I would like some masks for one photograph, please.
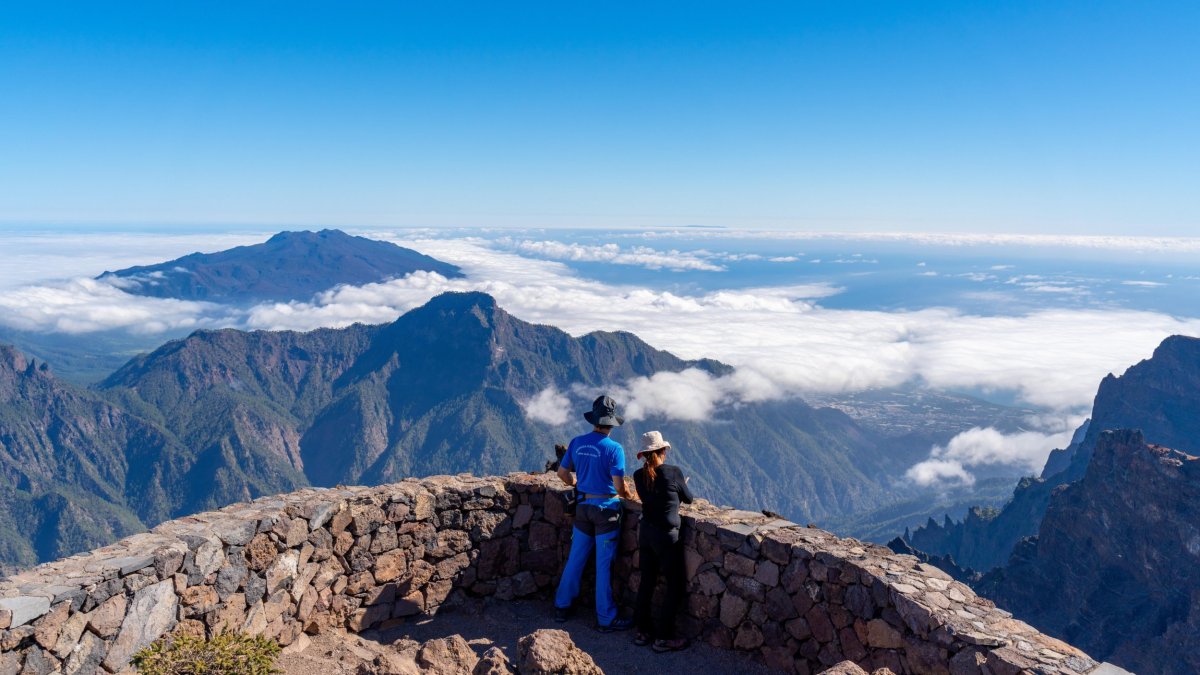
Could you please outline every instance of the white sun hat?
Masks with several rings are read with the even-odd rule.
[[[641,448],[636,455],[640,459],[645,454],[664,448],[671,448],[670,444],[664,440],[660,431],[647,431],[641,437]]]

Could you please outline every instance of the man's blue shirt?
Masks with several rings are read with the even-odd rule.
[[[616,490],[613,484],[613,477],[623,477],[625,473],[625,456],[623,448],[620,444],[601,433],[595,431],[573,438],[559,466],[576,472],[577,488],[582,492],[595,495],[617,495]]]

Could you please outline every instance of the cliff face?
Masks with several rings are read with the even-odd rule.
[[[1025,479],[1015,489],[1013,499],[997,514],[977,514],[960,523],[930,524],[913,532],[908,541],[915,548],[935,555],[948,555],[960,563],[985,572],[1005,564],[1019,541],[1036,533],[1055,489],[1082,479],[1087,471],[1092,454],[1102,432],[1113,429],[1141,429],[1149,442],[1200,455],[1200,339],[1174,335],[1163,341],[1150,358],[1132,366],[1120,377],[1109,374],[1101,383],[1094,401],[1091,420],[1082,427],[1069,447],[1052,453],[1041,478]]]
[[[1084,477],[1052,495],[1037,537],[1020,545],[1008,566],[985,577],[979,590],[1033,625],[1138,673],[1200,673],[1200,461],[1193,455],[1146,443],[1140,431],[1118,431],[1099,433]]]
[[[0,345],[0,563],[28,564],[91,547],[142,529],[138,516],[125,505],[128,492],[126,449],[133,448],[156,454],[169,453],[174,446],[171,437],[152,424],[113,405],[93,393],[59,381],[47,368],[13,349]]]

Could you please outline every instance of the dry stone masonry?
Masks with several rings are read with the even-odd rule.
[[[468,596],[525,597],[551,594],[570,545],[570,517],[564,513],[564,487],[551,475],[512,474],[506,477],[439,476],[370,488],[306,489],[172,521],[104,548],[43,565],[0,582],[0,674],[128,673],[131,655],[170,631],[209,635],[236,629],[269,636],[287,646],[307,635],[342,628],[354,631],[391,626],[456,606]],[[885,667],[898,674],[1088,674],[1098,666],[1089,656],[1022,623],[934,567],[886,549],[756,513],[718,508],[702,502],[683,510],[689,592],[680,628],[687,636],[753,656],[784,672],[810,675],[849,659],[870,671]],[[616,564],[621,594],[630,603],[639,578],[636,543],[637,506],[630,507]]]

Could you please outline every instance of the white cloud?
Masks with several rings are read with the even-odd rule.
[[[523,404],[525,413],[528,418],[554,426],[565,424],[570,418],[571,402],[569,398],[558,391],[555,387],[551,386],[541,391]]]
[[[151,334],[165,331],[236,323],[237,317],[232,311],[212,303],[134,296],[107,282],[84,277],[40,286],[28,286],[0,293],[0,323],[22,330],[76,334],[115,329],[124,329],[141,334]]]
[[[821,232],[762,230],[714,229],[710,230],[665,228],[657,230],[626,233],[626,237],[656,240],[677,238],[694,239],[756,239],[806,241],[849,241],[915,244],[929,246],[973,247],[986,246],[1008,246],[1042,248],[1067,248],[1155,253],[1200,253],[1200,237],[1151,237],[1104,235],[1045,235],[1023,234],[880,232]]]
[[[906,478],[921,487],[930,487],[936,485],[949,487],[957,485],[964,486],[974,485],[975,477],[964,469],[960,462],[949,460],[927,460],[910,468],[906,473]]]
[[[520,253],[546,259],[591,262],[641,266],[651,269],[718,271],[723,271],[727,268],[709,261],[715,255],[705,252],[660,251],[642,246],[623,249],[618,244],[588,245],[555,241],[518,241],[501,240],[501,243]],[[752,254],[719,256],[728,260],[756,260],[762,257]]]
[[[1082,287],[1049,283],[1050,284],[1040,284],[1026,285],[1024,289],[1030,292],[1043,293],[1080,294],[1087,293],[1087,289]]]
[[[712,418],[716,409],[721,406],[779,398],[784,393],[774,382],[752,370],[742,368],[727,376],[715,377],[706,372],[692,368],[677,373],[661,372],[648,377],[639,377],[610,388],[614,396],[623,401],[626,416],[633,420],[656,416],[688,421],[704,421]]]
[[[977,282],[992,281],[996,280],[995,276],[987,274],[975,272],[968,273],[961,273],[956,275],[956,276],[967,279],[971,281]]]
[[[1158,287],[1167,285],[1165,283],[1159,282],[1135,280],[1128,280],[1126,281],[1121,281],[1122,285],[1142,287]]]
[[[778,256],[776,257],[772,257],[768,259],[769,262],[780,263],[785,263],[796,262],[801,259],[796,256]]]
[[[1039,472],[1051,450],[1068,446],[1072,435],[1071,429],[1063,428],[1062,419],[1053,419],[1050,423],[1061,429],[1052,433],[1025,431],[1012,434],[1004,434],[993,428],[976,427],[956,435],[944,446],[934,446],[928,459],[915,465],[906,472],[906,479],[926,487],[936,484],[951,485],[955,483],[971,485],[975,478],[967,468],[984,465],[1003,465],[1015,467],[1031,473]],[[1074,418],[1076,425],[1083,420]]]

